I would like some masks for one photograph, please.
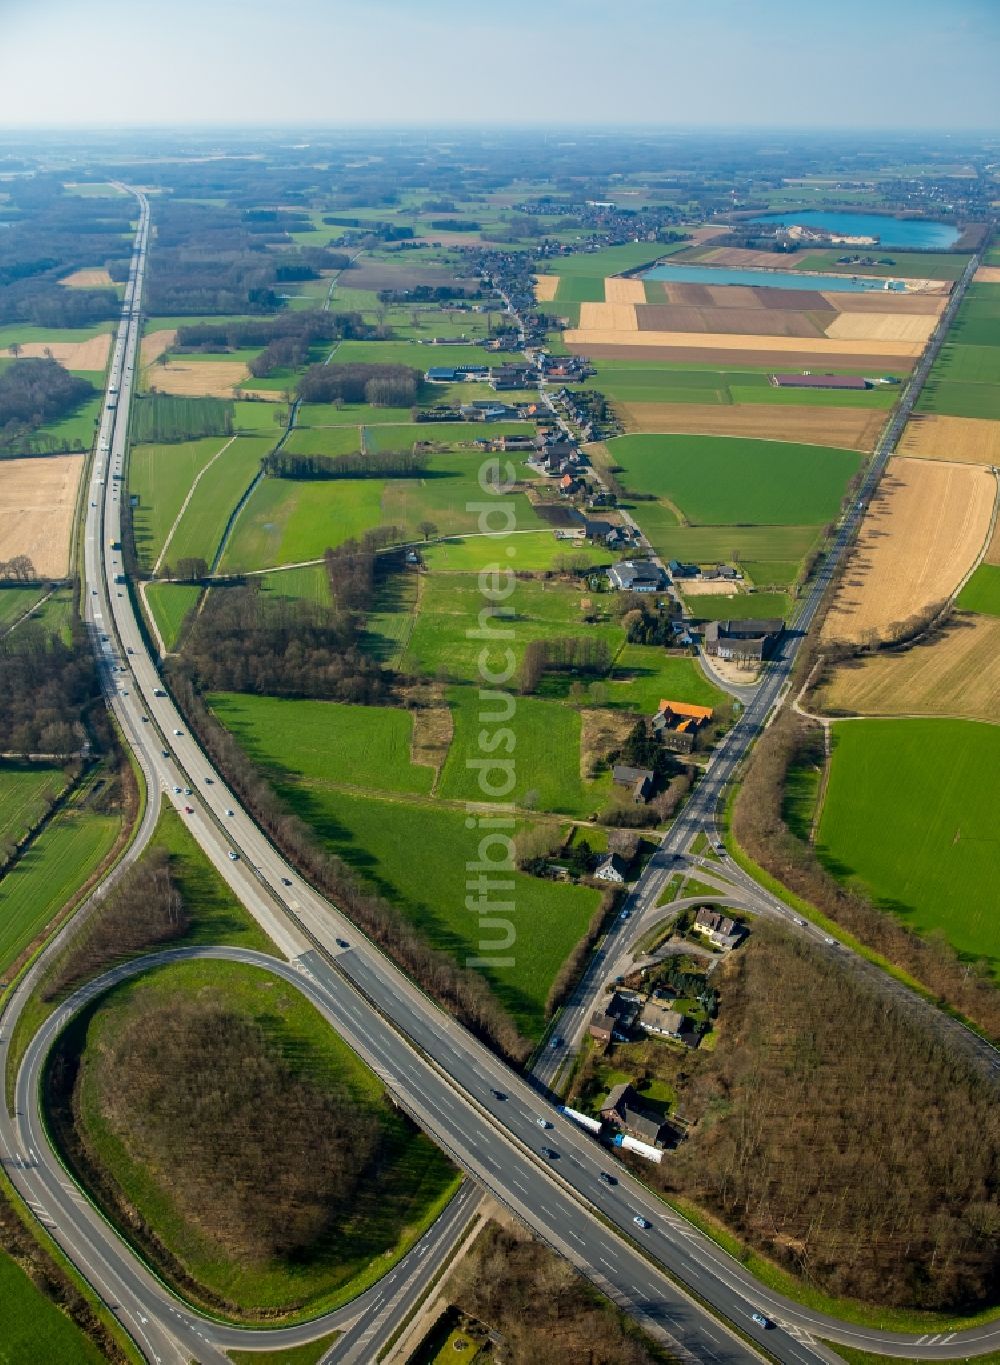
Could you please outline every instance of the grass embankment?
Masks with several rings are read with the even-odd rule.
[[[381,1276],[433,1220],[455,1188],[458,1178],[443,1155],[383,1098],[381,1085],[294,987],[259,969],[215,961],[175,964],[113,989],[71,1026],[53,1057],[47,1093],[55,1099],[55,1130],[67,1139],[67,1115],[59,1088],[72,1074],[73,1058],[83,1058],[73,1092],[72,1160],[86,1184],[99,1183],[99,1197],[165,1278],[194,1299],[238,1319],[257,1321],[310,1317],[349,1300]],[[193,1119],[204,1142],[189,1143]],[[139,1211],[140,1230],[124,1209]]]
[[[12,1258],[0,1250],[0,1359],[7,1365],[39,1361],[57,1361],[62,1365],[96,1365],[107,1359],[98,1348],[49,1297],[44,1294]]]
[[[150,613],[160,634],[165,650],[170,651],[176,646],[180,633],[188,614],[197,603],[202,592],[198,586],[191,584],[151,582],[146,585],[145,594]]]

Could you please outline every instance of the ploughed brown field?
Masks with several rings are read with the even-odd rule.
[[[959,613],[934,639],[920,642],[904,650],[881,653],[839,665],[816,699],[820,709],[832,713],[847,711],[865,715],[887,716],[902,715],[952,716],[994,722],[1000,714],[1000,618]]]
[[[867,451],[872,451],[887,414],[881,409],[770,404],[736,404],[618,403],[617,407],[627,431],[634,432],[712,434],[783,440]]]
[[[824,639],[863,643],[872,635],[889,639],[895,626],[951,597],[977,562],[991,528],[996,489],[996,478],[981,466],[897,457],[891,460],[870,505],[821,633]]]
[[[920,458],[984,464],[1000,464],[1000,422],[937,414],[913,414],[904,431],[899,448],[901,454]]]
[[[700,308],[667,304],[647,304],[634,308],[639,329],[644,331],[691,332],[815,338],[825,335],[823,326],[803,311],[777,310],[743,306]],[[832,321],[836,315],[829,311],[823,319]]]

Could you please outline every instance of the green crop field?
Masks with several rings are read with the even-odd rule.
[[[942,932],[963,957],[988,960],[1000,980],[1000,957],[996,928],[1000,905],[1000,883],[995,875],[1000,859],[1000,788],[994,779],[1000,768],[1000,729],[992,725],[953,719],[854,720],[834,724],[834,756],[819,828],[818,851],[832,871],[845,881],[856,877],[880,901],[919,933]]]
[[[5,971],[52,919],[76,890],[96,868],[112,846],[120,827],[119,819],[69,805],[58,814],[31,844],[20,859],[0,882],[0,972]]]
[[[430,766],[413,764],[410,757],[413,731],[413,714],[397,706],[379,707],[223,693],[210,697],[212,710],[257,762],[284,778],[291,774],[307,783],[359,786],[366,789],[429,794],[435,774]]]
[[[479,346],[449,346],[443,349],[412,342],[374,341],[359,341],[349,340],[341,343],[335,353],[332,365],[355,363],[372,363],[410,366],[422,373],[434,366],[493,365],[503,362]]]
[[[258,484],[236,522],[219,568],[224,572],[238,572],[319,558],[325,551],[380,524],[383,480],[352,480],[306,481],[266,478]]]
[[[360,426],[348,425],[320,428],[301,427],[296,425],[282,448],[291,454],[334,456],[359,452],[362,447]]]
[[[605,291],[604,276],[578,275],[560,276],[554,301],[557,307],[564,303],[605,302]]]
[[[682,250],[691,243],[629,243],[624,245],[608,247],[594,252],[587,251],[546,261],[547,270],[562,277],[577,277],[604,278],[645,264],[649,264]]]
[[[1000,384],[1000,346],[963,344],[948,340],[933,370],[932,378],[950,382],[974,384]]]
[[[95,1344],[33,1282],[11,1257],[0,1250],[0,1361],[5,1365],[24,1365],[36,1361],[58,1361],[60,1365],[100,1365],[106,1358]]]
[[[691,522],[702,525],[801,525],[835,519],[848,481],[860,466],[861,458],[856,452],[785,442],[704,436],[635,436],[618,437],[607,444],[612,459],[626,470],[622,481],[636,490],[671,499]],[[644,507],[637,507],[638,520],[643,524]]]
[[[80,343],[100,335],[112,332],[115,324],[109,320],[87,328],[48,328],[32,324],[22,324],[18,323],[0,326],[0,351],[6,351],[11,344],[34,342],[51,343],[55,342]]]
[[[165,548],[165,557],[174,564],[186,557],[203,557],[211,566],[227,525],[240,500],[258,473],[261,460],[272,444],[264,437],[236,437],[207,467]]]
[[[666,559],[675,558],[702,564],[712,564],[724,561],[754,561],[760,563],[774,561],[784,564],[793,562],[797,565],[817,542],[821,528],[817,526],[680,526],[666,505],[655,503],[637,503],[630,509],[656,551]]]
[[[152,616],[167,652],[174,649],[187,614],[198,602],[201,590],[197,585],[153,582],[146,585],[145,596]]]
[[[517,806],[590,819],[604,803],[611,787],[608,774],[594,782],[581,779],[581,723],[578,711],[559,702],[536,697],[517,697],[511,717],[504,727],[510,734],[510,751],[504,746],[493,755],[484,754],[478,738],[486,721],[481,717],[496,714],[497,705],[480,701],[478,688],[454,687],[447,692],[454,720],[454,738],[443,770],[439,793],[442,798],[471,802],[495,800],[513,801]],[[511,772],[516,780],[510,791],[498,791],[498,786],[506,785],[505,773]],[[467,765],[481,761],[494,765],[482,769],[483,781],[480,785],[480,768]]]
[[[195,479],[212,458],[219,453],[229,438],[212,435],[196,441],[133,446],[129,460],[128,479],[129,491],[140,499],[133,515],[137,553],[142,567],[151,569],[159,555],[172,526]]]
[[[287,420],[288,410],[286,404],[255,400],[242,399],[234,401],[234,429],[242,433],[270,435],[276,441],[281,433]]]
[[[880,255],[888,255],[894,263],[887,266],[838,264],[837,257],[845,254],[843,249],[813,251],[795,266],[797,270],[826,272],[836,274],[859,274],[881,278],[907,278],[958,281],[970,258],[965,254],[937,252],[921,252],[879,251]]]
[[[974,572],[959,594],[955,604],[962,610],[990,615],[1000,616],[1000,567],[989,564],[981,564]]]
[[[338,1219],[336,1235],[325,1237],[299,1258],[264,1258],[258,1262],[226,1255],[224,1240],[215,1238],[184,1210],[167,1178],[143,1159],[141,1141],[109,1121],[100,1101],[100,1066],[83,1066],[78,1117],[89,1147],[131,1207],[136,1208],[170,1254],[197,1283],[252,1319],[290,1312],[296,1317],[321,1313],[350,1300],[384,1274],[414,1243],[438,1215],[457,1185],[454,1169],[441,1151],[389,1103],[378,1080],[297,989],[261,969],[226,961],[190,962],[162,967],[109,991],[75,1028],[73,1046],[83,1046],[85,1057],[112,1046],[130,1020],[187,998],[213,999],[226,1011],[253,1021],[290,1066],[310,1084],[342,1096],[361,1123],[377,1121],[383,1138],[379,1165],[353,1190],[353,1216]],[[156,1267],[170,1280],[169,1265]]]
[[[24,764],[2,761],[0,765],[0,854],[5,846],[17,843],[49,809],[58,793],[64,788],[66,780],[60,768],[46,764]]]
[[[489,948],[501,939],[497,929],[481,930],[476,911],[465,908],[467,865],[477,857],[480,831],[467,829],[465,812],[396,800],[385,800],[332,791],[309,791],[301,805],[294,789],[282,789],[327,844],[422,929],[431,942],[463,963],[473,965],[476,958],[511,958],[511,965],[478,967],[527,1035],[538,1038],[544,1026],[544,1003],[557,970],[585,930],[599,903],[599,893],[587,888],[539,880],[520,873],[512,873],[513,921],[517,939],[502,951]]]

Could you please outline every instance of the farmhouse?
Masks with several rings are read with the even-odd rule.
[[[650,561],[640,560],[624,560],[609,569],[609,580],[613,588],[617,590],[639,592],[654,592],[662,589],[666,584],[666,575],[660,566]]]
[[[699,908],[692,926],[694,931],[705,937],[715,946],[728,951],[739,944],[743,936],[741,927],[732,919],[708,907],[704,906]]]
[[[709,622],[705,629],[704,641],[706,653],[730,660],[746,660],[759,662],[768,656],[784,630],[784,622],[779,618],[749,618],[744,620],[722,620]]]
[[[602,859],[592,874],[595,879],[615,884],[623,884],[625,880],[625,869],[621,859],[615,853],[611,853]]]
[[[613,780],[616,785],[628,786],[632,788],[634,803],[639,804],[644,804],[652,789],[654,781],[654,774],[652,770],[638,768],[627,765],[614,765],[612,772]]]
[[[693,564],[681,562],[675,559],[668,561],[667,568],[672,579],[683,578],[697,578],[700,574],[700,570],[698,564]]]
[[[739,581],[743,576],[731,565],[719,564],[711,568],[707,568],[702,571],[701,576],[705,581]]]
[[[677,752],[692,752],[698,732],[713,718],[713,708],[661,699],[658,710],[651,721],[651,732],[660,738],[665,747]]]
[[[803,373],[795,374],[776,374],[770,376],[772,386],[787,388],[846,390],[865,390],[871,387],[870,381],[860,376]]]

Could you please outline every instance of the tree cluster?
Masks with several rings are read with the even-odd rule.
[[[412,406],[417,398],[421,381],[421,372],[406,366],[358,362],[326,366],[313,364],[299,380],[298,393],[302,401],[309,403],[369,403],[375,406],[404,407]]]
[[[610,648],[604,639],[588,637],[566,637],[549,640],[532,640],[526,645],[520,673],[520,690],[525,693],[535,692],[545,675],[551,672],[571,672],[576,678],[605,676],[611,667],[612,658]]]
[[[15,358],[12,363],[0,369],[0,451],[16,446],[21,454],[25,449],[25,437],[46,423],[56,421],[74,411],[97,391],[88,381],[74,376],[55,360],[48,358]]]
[[[66,758],[80,749],[86,737],[80,718],[83,708],[101,695],[92,653],[81,626],[68,644],[58,632],[48,632],[38,623],[30,621],[0,639],[0,743],[0,750],[20,756],[42,752]]]
[[[355,626],[343,608],[335,612],[328,607],[266,594],[256,583],[211,591],[185,639],[181,667],[206,690],[227,690],[288,697],[309,697],[368,703],[380,701],[388,692],[387,677],[373,660],[359,650],[355,642]]]
[[[633,607],[624,614],[621,623],[626,633],[628,643],[661,646],[672,644],[674,638],[670,629],[670,617],[665,613],[657,611],[645,602],[640,606]]]
[[[325,564],[332,598],[340,612],[362,614],[371,608],[380,568],[378,552],[400,538],[400,529],[392,526],[382,526],[366,532],[359,540],[351,539],[325,553]],[[386,571],[395,566],[393,556],[384,556]]]
[[[378,477],[419,477],[425,474],[429,463],[429,456],[422,452],[373,451],[346,453],[338,455],[306,454],[293,453],[284,448],[279,448],[266,456],[263,461],[265,472],[273,477],[301,480]]]
[[[699,1200],[746,1239],[815,1286],[881,1304],[936,1310],[975,1310],[994,1301],[1000,1258],[998,1179],[1000,1172],[1000,1106],[995,1085],[939,1037],[930,1015],[775,925],[758,922],[746,947],[729,959],[720,987],[724,1030],[716,1051],[701,1058],[693,1079],[680,1098],[685,1115],[696,1123],[689,1139],[661,1167],[643,1168],[643,1177]]]
[[[130,866],[97,903],[63,949],[45,978],[42,997],[49,1002],[67,996],[79,984],[98,975],[109,967],[141,951],[182,936],[190,925],[190,919],[170,872],[170,858],[166,849],[154,844],[140,861]]]
[[[892,914],[879,908],[856,887],[843,887],[822,865],[811,846],[792,834],[783,815],[783,795],[789,769],[810,742],[809,725],[785,711],[764,732],[755,747],[734,807],[733,831],[741,847],[787,887],[822,910],[843,927],[924,984],[950,1006],[980,1026],[990,1037],[1000,1037],[1000,994],[990,978],[988,965],[963,962],[943,937],[918,935]]]
[[[229,320],[184,325],[178,329],[176,343],[179,349],[214,351],[245,348],[264,347],[277,340],[291,339],[305,342],[306,346],[318,342],[332,342],[342,335],[345,320],[356,315],[338,315],[322,310],[311,309],[278,314],[273,317]]]

